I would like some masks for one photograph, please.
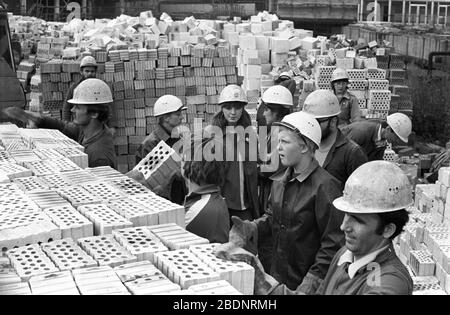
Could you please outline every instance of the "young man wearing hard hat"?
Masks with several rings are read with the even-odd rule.
[[[266,234],[272,232],[274,244],[270,274],[279,282],[294,290],[299,286],[307,292],[315,292],[322,279],[324,279],[332,259],[338,250],[342,247],[344,239],[343,234],[339,229],[344,215],[333,207],[332,201],[342,195],[339,181],[319,166],[315,158],[315,151],[320,144],[321,136],[320,126],[314,117],[303,112],[298,112],[286,116],[281,122],[275,124],[280,126],[278,150],[282,164],[288,168],[277,173],[272,177],[273,181],[268,209],[262,218],[251,222],[232,218],[235,224],[230,232],[230,243],[221,245],[216,252],[219,257],[227,257],[233,250],[235,246],[246,248],[255,252],[257,238]]]
[[[73,98],[75,88],[82,82],[87,79],[92,78],[96,78],[97,73],[98,65],[94,57],[90,56],[85,56],[81,61],[80,65],[80,69],[81,79],[70,86],[63,105],[62,114],[63,121],[72,121],[72,109],[73,105],[68,101]],[[112,103],[109,106],[110,114],[107,123],[110,128],[113,135],[115,134],[117,125],[115,110],[115,108]]]
[[[361,116],[362,116],[358,101],[356,97],[348,91],[349,76],[345,69],[337,68],[332,75],[331,86],[334,93],[337,97],[340,105],[341,111],[339,118],[340,126],[344,126],[349,124],[353,122],[361,120]]]
[[[67,122],[43,116],[37,113],[28,111],[24,111],[20,109],[8,108],[5,113],[12,118],[16,117],[20,120],[33,124],[39,128],[57,129],[84,146],[89,160],[89,167],[107,166],[116,167],[116,157],[113,137],[109,129],[106,125],[109,115],[109,106],[113,101],[111,90],[106,83],[98,79],[91,78],[83,81],[74,91],[74,97],[67,101],[73,105],[72,112],[74,117],[73,122]]]
[[[412,124],[410,119],[407,115],[400,113],[395,113],[388,116],[386,122],[372,121],[368,120],[355,122],[341,129],[342,133],[348,138],[360,145],[367,155],[369,161],[378,160],[382,160],[388,142],[394,144],[408,144],[408,138],[412,131]]]
[[[155,130],[148,136],[144,140],[138,148],[135,155],[136,159],[136,163],[138,163],[149,154],[160,141],[164,141],[168,146],[172,147],[180,140],[179,133],[175,134],[174,129],[181,125],[183,117],[182,116],[182,111],[187,109],[178,97],[171,95],[163,95],[155,102],[154,109],[154,115],[159,120]],[[158,194],[178,204],[183,204],[187,191],[180,174],[175,175],[171,182],[170,187],[161,187],[161,191],[157,191]],[[132,172],[127,175],[143,183],[143,179],[139,172]]]
[[[325,278],[315,294],[328,295],[412,295],[413,282],[406,268],[395,253],[392,240],[400,234],[408,221],[409,215],[406,209],[412,204],[412,192],[408,178],[399,167],[392,163],[383,161],[373,161],[363,165],[351,175],[345,185],[344,195],[333,202],[334,206],[345,214],[340,228],[345,233],[345,246],[335,255]],[[265,273],[257,257],[241,248],[235,248],[228,252],[227,258],[231,260],[249,262],[255,269],[255,293],[279,295],[306,294],[300,286],[294,292]]]
[[[214,131],[220,132],[223,138],[224,148],[224,155],[225,179],[221,188],[229,209],[230,216],[237,216],[243,219],[253,220],[261,216],[258,197],[258,189],[257,185],[258,181],[257,160],[250,160],[250,149],[251,139],[257,140],[256,132],[251,127],[251,120],[250,116],[244,108],[247,103],[247,99],[245,93],[242,88],[236,85],[228,85],[221,92],[219,96],[219,105],[221,105],[221,111],[215,114],[212,120],[211,125],[205,128],[205,137],[211,136]],[[243,136],[238,131],[240,127],[246,132]],[[254,143],[254,149],[257,150],[257,143]]]
[[[357,168],[368,161],[366,154],[360,146],[354,142],[346,138],[341,132],[338,127],[339,123],[339,117],[341,110],[337,97],[330,90],[316,90],[309,95],[306,99],[303,107],[303,111],[314,116],[320,125],[322,133],[320,145],[315,154],[316,159],[323,168],[340,181],[343,187],[348,178],[353,172]]]
[[[263,93],[261,100],[261,105],[263,109],[263,114],[268,125],[259,127],[261,133],[261,128],[267,128],[264,133],[268,135],[265,143],[260,143],[260,150],[263,145],[267,147],[261,151],[267,152],[267,159],[260,164],[259,169],[259,192],[260,206],[262,211],[266,210],[272,184],[271,176],[283,167],[279,160],[278,153],[275,146],[271,146],[278,143],[277,135],[278,127],[271,128],[273,124],[281,121],[284,117],[292,112],[293,104],[293,100],[291,92],[285,87],[281,85],[277,85],[269,88]],[[266,269],[270,270],[270,265],[272,250],[272,235],[267,235],[265,239],[260,239],[258,251],[260,259]]]

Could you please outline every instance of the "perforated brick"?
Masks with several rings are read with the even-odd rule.
[[[135,195],[149,193],[152,192],[149,190],[144,186],[135,181],[130,178],[125,178],[121,179],[117,179],[112,181],[111,183],[118,188],[127,195]]]
[[[190,286],[215,281],[220,280],[220,275],[207,266],[188,250],[178,250],[174,251],[155,253],[156,265],[171,281],[180,285],[182,289],[188,289]]]
[[[10,153],[11,158],[14,159],[16,163],[21,165],[24,166],[25,166],[26,163],[31,162],[35,162],[40,160],[39,156],[32,151],[14,151]]]
[[[94,235],[100,235],[111,234],[114,229],[120,229],[130,227],[132,227],[132,222],[126,219],[115,212],[107,206],[103,204],[93,204],[91,205],[86,205],[78,207],[78,211],[79,211],[90,220],[94,223]]]
[[[435,263],[431,258],[429,254],[423,251],[419,250],[415,251],[411,251],[410,254],[410,265],[412,269],[417,276],[430,276],[434,275],[435,269]]]
[[[31,291],[28,284],[29,283],[23,282],[19,283],[9,284],[8,285],[0,286],[0,295],[31,295]]]
[[[135,227],[141,226],[156,225],[159,223],[159,216],[158,212],[154,211],[147,207],[127,198],[123,199],[119,199],[113,200],[108,201],[108,206],[112,209],[119,214],[132,222]]]
[[[59,153],[56,149],[35,149],[34,152],[41,160],[50,160],[61,159],[65,157]]]
[[[135,228],[122,229],[113,231],[113,235],[118,242],[123,246],[132,254],[136,256],[138,261],[148,260],[154,264],[154,253],[164,251],[170,250],[161,242],[159,238],[149,231],[147,227],[139,227]]]
[[[48,190],[44,190],[32,191],[27,193],[31,200],[32,199],[39,207],[39,208],[44,209],[60,205],[64,205],[68,202],[55,191],[46,189]]]
[[[350,80],[366,80],[367,78],[367,69],[351,69],[347,70],[347,72]]]
[[[221,280],[225,280],[241,293],[245,295],[253,295],[254,283],[254,268],[247,264],[242,262],[236,262],[226,261],[218,258],[212,253],[219,244],[207,244],[205,245],[199,245],[191,246],[189,250],[212,269],[218,273],[219,273]]]
[[[89,183],[86,183],[81,186],[84,188],[93,195],[105,201],[124,198],[124,195],[118,189],[104,182],[93,182]]]
[[[57,272],[58,270],[56,267],[41,249],[38,245],[29,245],[31,246],[18,247],[20,248],[9,250],[6,255],[10,258],[12,265],[16,271],[23,281],[28,281],[30,277],[47,273],[53,272]]]
[[[130,199],[144,206],[145,206],[158,213],[158,224],[175,223],[179,225],[177,226],[185,227],[185,211],[184,207],[177,204],[171,202],[155,194],[151,193],[136,195],[130,196]]]
[[[48,208],[44,210],[44,211],[59,228],[61,230],[61,234],[62,238],[66,238],[70,237],[74,240],[81,238],[89,237],[94,235],[93,223],[88,220],[87,218],[82,215],[74,208],[70,204],[66,204],[60,206]]]
[[[39,178],[35,176],[31,176],[33,177],[26,177],[18,178],[13,180],[23,191],[27,191],[42,190],[48,189],[48,186]]]
[[[48,175],[40,177],[40,180],[44,183],[50,188],[60,188],[70,186],[72,185],[72,182],[70,181],[61,174],[51,174],[53,175]]]
[[[369,110],[380,111],[389,111],[390,109],[390,101],[380,100],[369,100],[367,103],[367,107]]]
[[[219,281],[215,281],[191,286],[188,290],[193,292],[194,295],[244,295],[240,292],[227,281],[221,280]]]
[[[36,203],[33,202],[27,195],[22,197],[5,199],[0,199],[0,227],[4,223],[7,217],[13,217],[16,215],[22,214],[25,215],[29,213],[37,212],[40,210]]]
[[[390,103],[391,97],[391,92],[388,90],[369,90],[369,92],[368,97],[369,101],[389,101]]]
[[[99,198],[91,194],[83,188],[79,186],[68,186],[70,187],[66,187],[58,189],[58,193],[70,202],[74,207],[78,207],[82,205],[101,203],[99,202],[103,201]]]
[[[355,90],[364,91],[367,89],[368,85],[368,80],[364,80],[366,79],[362,80],[349,80],[349,83],[348,88],[352,90]]]
[[[33,175],[31,170],[28,169],[17,164],[11,163],[9,164],[0,164],[0,173],[3,173],[11,180],[15,178],[24,177],[29,177]]]
[[[172,223],[173,224],[165,224],[154,226],[147,227],[149,230],[160,239],[163,244],[172,250],[183,249],[189,248],[190,246],[195,245],[207,244],[210,242],[206,239],[198,236],[194,234],[187,231],[181,227],[177,225]]]
[[[108,180],[122,179],[127,178],[127,177],[118,171],[108,166],[104,166],[102,167],[88,168],[87,170],[96,177],[101,179]]]
[[[34,276],[30,278],[29,282],[31,290],[33,295],[79,295],[79,292],[70,271],[64,271],[62,272],[57,272],[38,276]]]
[[[65,172],[62,174],[65,179],[73,185],[79,185],[83,183],[90,182],[94,182],[98,179],[95,177],[89,172],[85,170],[77,170],[79,171],[75,171]]]
[[[46,160],[45,162],[50,165],[55,169],[60,172],[74,172],[73,174],[77,174],[76,171],[80,170],[81,168],[76,164],[69,159],[67,158],[64,158],[60,159]],[[87,177],[87,173],[77,173],[80,174],[86,174]],[[66,176],[70,176],[66,173],[65,174]],[[81,176],[81,178],[85,178],[83,177]]]
[[[389,88],[389,81],[387,80],[375,80],[371,79],[369,80],[368,81],[368,86],[369,90],[388,90]]]
[[[101,266],[99,267],[95,267],[79,269],[76,269],[71,272],[73,276],[76,284],[79,290],[82,295],[129,295],[129,293],[125,286],[122,283],[112,268],[108,266]]]
[[[387,78],[387,71],[383,69],[367,69],[367,77],[368,79],[377,80],[383,80]]]
[[[81,151],[77,148],[71,147],[68,147],[64,148],[58,148],[55,150],[63,156],[70,160],[80,168],[84,169],[88,167],[88,163],[89,163],[87,154]]]
[[[66,238],[64,239],[40,245],[42,249],[48,256],[57,267],[62,271],[66,270],[70,270],[80,268],[92,267],[97,266],[97,262],[90,256],[85,252],[70,238]]]

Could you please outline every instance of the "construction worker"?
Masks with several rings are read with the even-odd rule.
[[[73,105],[72,110],[74,117],[73,122],[67,122],[43,116],[41,114],[12,107],[6,109],[5,114],[12,118],[15,118],[38,128],[57,129],[84,146],[89,160],[89,167],[107,166],[116,167],[116,157],[113,137],[109,129],[106,125],[109,115],[109,106],[113,101],[111,90],[107,84],[101,80],[97,79],[86,79],[75,89],[73,98],[67,101]]]
[[[362,147],[370,161],[377,160],[382,160],[388,142],[394,144],[408,144],[408,138],[412,131],[412,124],[410,118],[404,114],[400,113],[395,113],[388,116],[386,121],[381,122],[368,120],[355,122],[341,129],[342,133],[348,138],[352,140]]]
[[[331,86],[334,93],[337,97],[340,105],[341,111],[339,118],[340,126],[344,126],[349,124],[352,122],[360,121],[362,116],[361,111],[359,107],[358,99],[354,95],[348,91],[349,78],[348,74],[346,70],[341,68],[337,68],[332,75]]]
[[[330,90],[316,90],[309,95],[306,99],[303,107],[303,111],[314,116],[320,125],[322,133],[321,141],[318,149],[315,153],[316,159],[323,168],[340,181],[343,187],[348,178],[353,172],[357,168],[368,161],[366,154],[359,145],[352,141],[347,139],[341,132],[338,127],[339,123],[339,117],[341,110],[337,97]]]
[[[186,179],[189,193],[185,200],[186,216],[186,230],[204,238],[208,239],[210,243],[226,243],[228,240],[228,235],[230,228],[229,217],[227,203],[220,193],[225,171],[223,163],[215,159],[209,160],[204,156],[203,152],[208,145],[213,147],[209,148],[214,155],[215,149],[215,145],[223,146],[223,144],[213,139],[209,138],[204,140],[198,145],[191,145],[192,153],[187,159],[185,155],[182,161],[182,175]]]
[[[221,188],[227,203],[230,216],[237,216],[245,220],[252,220],[260,217],[257,181],[258,183],[257,154],[255,154],[255,159],[251,161],[250,154],[250,146],[253,141],[257,141],[257,137],[256,132],[252,129],[250,116],[244,108],[247,103],[247,99],[245,93],[242,88],[236,85],[228,85],[221,92],[219,96],[219,105],[221,105],[221,111],[214,115],[211,125],[205,129],[205,136],[207,137],[213,134],[217,137],[218,132],[223,138],[225,158],[224,157],[225,176],[225,180]],[[255,150],[257,152],[257,143],[253,143]],[[244,134],[239,132],[240,129],[244,131]]]
[[[406,268],[395,253],[392,240],[400,235],[409,218],[409,214],[406,209],[412,204],[412,192],[408,178],[399,167],[392,163],[383,161],[373,161],[363,165],[351,175],[345,185],[344,196],[336,199],[333,203],[337,209],[343,212],[345,216],[340,228],[345,233],[345,246],[335,255],[325,278],[315,294],[326,295],[412,295],[413,282]],[[255,293],[276,295],[305,294],[301,287],[297,288],[295,292],[265,273],[257,257],[241,248],[229,249],[227,259],[235,261],[244,261],[251,264],[255,269]]]
[[[229,243],[221,245],[217,250],[217,256],[227,258],[235,246],[242,247],[256,253],[257,239],[271,231],[273,236],[273,253],[270,273],[279,283],[283,283],[290,289],[294,290],[299,286],[306,292],[315,292],[322,279],[324,279],[332,259],[336,253],[343,245],[343,234],[339,229],[344,215],[333,207],[332,201],[342,195],[339,181],[319,166],[315,158],[315,151],[320,144],[321,136],[321,128],[314,117],[304,112],[297,112],[286,116],[281,122],[275,124],[280,126],[278,150],[282,164],[288,168],[279,172],[272,176],[273,182],[268,208],[263,217],[252,222],[233,217],[234,224],[230,232]]]
[[[181,139],[179,133],[174,130],[181,125],[183,117],[182,116],[182,111],[187,109],[178,97],[171,95],[163,95],[155,102],[154,109],[154,115],[159,120],[155,130],[148,136],[144,140],[138,148],[135,155],[136,159],[136,163],[138,163],[152,151],[160,141],[164,141],[168,146],[173,147]],[[181,173],[177,174],[170,180],[170,184],[166,187],[161,187],[154,192],[161,196],[166,198],[177,204],[183,204],[185,197],[187,193],[187,189],[181,176]],[[136,171],[131,171],[127,175],[145,185],[142,174]]]
[[[73,106],[68,100],[73,98],[75,88],[82,82],[87,79],[92,78],[96,78],[97,74],[98,65],[94,57],[90,56],[85,56],[81,61],[80,65],[80,69],[81,79],[78,81],[73,83],[69,88],[65,101],[63,105],[62,114],[63,121],[68,121],[69,123],[72,119],[72,114],[71,110]],[[116,131],[117,124],[115,111],[115,107],[110,103],[110,116],[108,119],[108,125],[112,134],[115,135]]]
[[[278,127],[272,128],[273,123],[281,121],[284,117],[292,112],[293,104],[292,94],[288,89],[281,85],[277,85],[269,88],[263,93],[261,100],[261,105],[264,109],[263,115],[268,125],[259,128],[266,128],[267,140],[264,144],[268,147],[263,151],[268,153],[267,159],[260,165],[259,180],[259,192],[260,206],[262,211],[266,210],[272,183],[271,176],[283,167],[279,160],[278,153],[275,146],[271,146],[274,142],[276,145],[278,141],[277,136]],[[264,239],[259,240],[259,246],[258,250],[259,256],[265,268],[269,271],[270,267],[271,256],[273,244],[271,235],[266,235]]]
[[[292,76],[292,72],[290,71],[284,71],[286,72],[282,72],[279,76],[274,82],[275,85],[283,86],[289,90],[293,98],[296,91],[296,83]],[[258,127],[261,126],[265,126],[269,123],[266,122],[264,113],[265,107],[260,104],[257,110],[257,121]]]

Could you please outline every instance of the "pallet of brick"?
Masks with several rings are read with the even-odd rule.
[[[97,181],[97,178],[89,172],[85,170],[76,170],[78,171],[74,171],[64,172],[62,175],[65,180],[73,185],[79,185],[83,183],[89,182],[93,182]]]
[[[41,176],[53,174],[58,172],[59,171],[50,164],[45,161],[39,160],[40,161],[28,162],[25,163],[25,167],[32,171],[34,176]]]
[[[103,200],[95,196],[90,193],[82,187],[78,186],[67,186],[57,190],[59,194],[72,204],[76,208],[83,205],[98,204]]]
[[[193,285],[205,283],[220,280],[220,275],[211,269],[188,250],[175,250],[175,251],[155,253],[156,265],[171,281],[180,285],[182,289],[187,289]]]
[[[107,201],[117,199],[121,199],[125,197],[118,189],[107,183],[100,181],[96,181],[98,182],[93,182],[82,184],[81,186],[93,195],[104,201]]]
[[[109,207],[120,215],[132,222],[134,227],[156,225],[159,223],[159,214],[155,211],[146,206],[140,204],[128,198],[118,199],[108,201],[108,207]]]
[[[437,283],[421,283],[415,282],[414,285],[413,291],[413,295],[447,295],[446,293],[441,286]]]
[[[61,174],[50,174],[52,175],[48,175],[40,177],[39,176],[40,181],[41,181],[50,188],[60,188],[64,187],[71,186],[73,185],[71,181],[70,181]]]
[[[194,295],[244,295],[228,282],[224,280],[218,280],[220,281],[215,281],[202,284],[192,285],[188,290],[193,292]]]
[[[38,205],[40,209],[44,209],[49,208],[56,206],[68,204],[66,203],[68,202],[55,191],[51,190],[39,190],[41,191],[36,191],[28,192],[27,194],[31,200]]]
[[[129,295],[129,293],[125,286],[122,283],[112,268],[108,266],[98,266],[100,267],[95,267],[79,269],[72,270],[72,274],[79,291],[83,295]]]
[[[254,275],[255,273],[254,268],[247,264],[242,262],[236,262],[226,261],[218,258],[213,254],[214,250],[219,244],[207,244],[205,245],[197,245],[189,247],[189,250],[212,269],[220,274],[220,279],[225,280],[241,293],[245,295],[253,295],[254,285]]]
[[[46,274],[47,275],[34,276],[30,278],[29,282],[31,289],[33,295],[79,295],[79,292],[70,271],[61,271],[63,272],[58,272]]]
[[[61,238],[70,238],[76,240],[83,238],[90,237],[94,235],[93,223],[90,221],[69,204],[59,206],[55,206],[45,209],[44,212],[53,222],[61,231]]]
[[[15,215],[21,214],[25,215],[30,213],[34,213],[40,211],[40,209],[37,204],[32,201],[27,195],[22,195],[24,196],[13,197],[5,199],[0,199],[0,217],[4,218],[8,217],[12,217]],[[3,219],[1,223],[5,223]]]
[[[137,227],[133,228],[123,229],[113,231],[113,234],[116,240],[123,246],[132,254],[136,256],[138,261],[143,261],[147,260],[154,263],[154,254],[158,252],[166,251],[170,250],[161,242],[161,240],[149,231],[147,227]]]
[[[133,255],[122,246],[116,241],[114,239],[112,235],[105,235],[103,236],[97,236],[80,239],[79,238],[78,243],[81,247],[84,250],[98,262],[99,266],[103,266],[105,265],[115,267],[123,264],[135,262],[137,261],[137,257]]]
[[[94,223],[94,235],[102,235],[111,234],[114,229],[121,229],[133,226],[132,222],[128,220],[121,216],[104,204],[93,204],[89,205],[78,206],[78,211]]]
[[[11,261],[11,263],[14,268],[23,281],[27,281],[33,276],[59,271],[53,263],[37,244],[33,245],[27,246],[12,249],[7,252],[7,255]]]
[[[31,295],[31,291],[28,283],[26,282],[19,282],[21,283],[7,284],[9,285],[0,286],[0,295]]]
[[[180,159],[176,152],[163,141],[162,141],[133,169],[142,173],[147,183],[149,184],[150,188],[155,188],[159,186],[165,187],[173,176],[173,174],[179,171],[181,167],[179,163]]]
[[[25,192],[29,192],[39,190],[45,190],[49,188],[40,178],[36,176],[31,176],[33,177],[24,177],[18,178],[13,180],[13,182],[17,184],[17,186]]]
[[[153,226],[148,227],[151,233],[157,236],[165,246],[172,250],[186,249],[194,245],[209,244],[209,241],[192,233],[187,231],[181,227],[176,224],[173,223],[169,224],[164,224]]]
[[[116,273],[121,279],[124,284],[133,295],[147,295],[162,294],[171,295],[176,292],[180,292],[181,288],[179,285],[174,283],[170,280],[159,270],[155,266],[148,262],[142,262],[138,263],[120,266],[115,268]]]
[[[70,238],[68,238],[43,244],[42,243],[41,248],[61,271],[70,270],[81,268],[86,268],[98,266],[97,262],[90,256],[85,252]]]
[[[0,183],[0,200],[11,199],[24,198],[27,196],[26,195],[19,185],[16,183]]]
[[[135,195],[129,197],[130,199],[139,204],[149,208],[154,212],[158,213],[158,224],[174,223],[181,227],[185,227],[185,210],[183,206],[170,202],[170,201],[150,192],[145,194]]]
[[[101,166],[103,167],[87,168],[87,170],[97,178],[108,181],[110,180],[123,179],[127,177],[115,169],[114,169],[109,166]]]
[[[429,254],[423,251],[419,250],[415,251],[411,251],[410,254],[410,265],[414,272],[417,276],[433,276],[435,272],[435,263],[432,259]]]
[[[73,162],[78,166],[83,169],[87,168],[88,166],[88,155],[85,153],[81,151],[76,148],[70,147],[64,147],[60,148],[56,148],[55,150],[59,153]]]
[[[4,253],[9,249],[22,246],[29,244],[35,244],[41,242],[48,242],[53,240],[57,240],[61,238],[61,233],[57,226],[56,226],[51,222],[50,218],[39,212],[33,213],[19,214],[9,217],[2,217],[0,221],[0,248]]]
[[[28,177],[33,175],[31,170],[14,163],[11,163],[7,164],[1,164],[0,167],[0,174],[2,174],[6,176],[11,180],[22,177]]]

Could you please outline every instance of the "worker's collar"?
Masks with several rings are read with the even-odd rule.
[[[81,145],[86,146],[90,145],[90,144],[95,142],[106,134],[107,135],[112,136],[112,134],[109,130],[104,124],[103,127],[89,136],[90,137],[86,137],[85,133],[83,131],[82,136]]]
[[[191,200],[196,199],[201,196],[211,194],[220,193],[220,188],[214,185],[205,185],[199,187],[190,193],[185,198],[185,204],[189,202]]]
[[[370,253],[359,259],[355,261],[354,255],[351,251],[347,250],[343,253],[338,262],[338,267],[346,263],[349,263],[348,270],[349,279],[353,279],[357,272],[368,265],[374,261],[380,253],[384,251],[390,247],[390,245],[387,245],[382,248]]]
[[[294,171],[295,170],[291,167],[281,170],[273,175],[271,179],[275,181],[281,181],[285,182],[297,180],[301,183],[305,181],[319,166],[319,164],[315,158],[311,161],[311,162],[307,169],[306,169],[300,174],[294,178],[291,178],[291,175]]]
[[[168,139],[171,138],[171,134],[169,132],[165,127],[160,124],[157,124],[157,128],[155,129],[155,133],[159,140],[160,139],[164,141],[167,142]]]

